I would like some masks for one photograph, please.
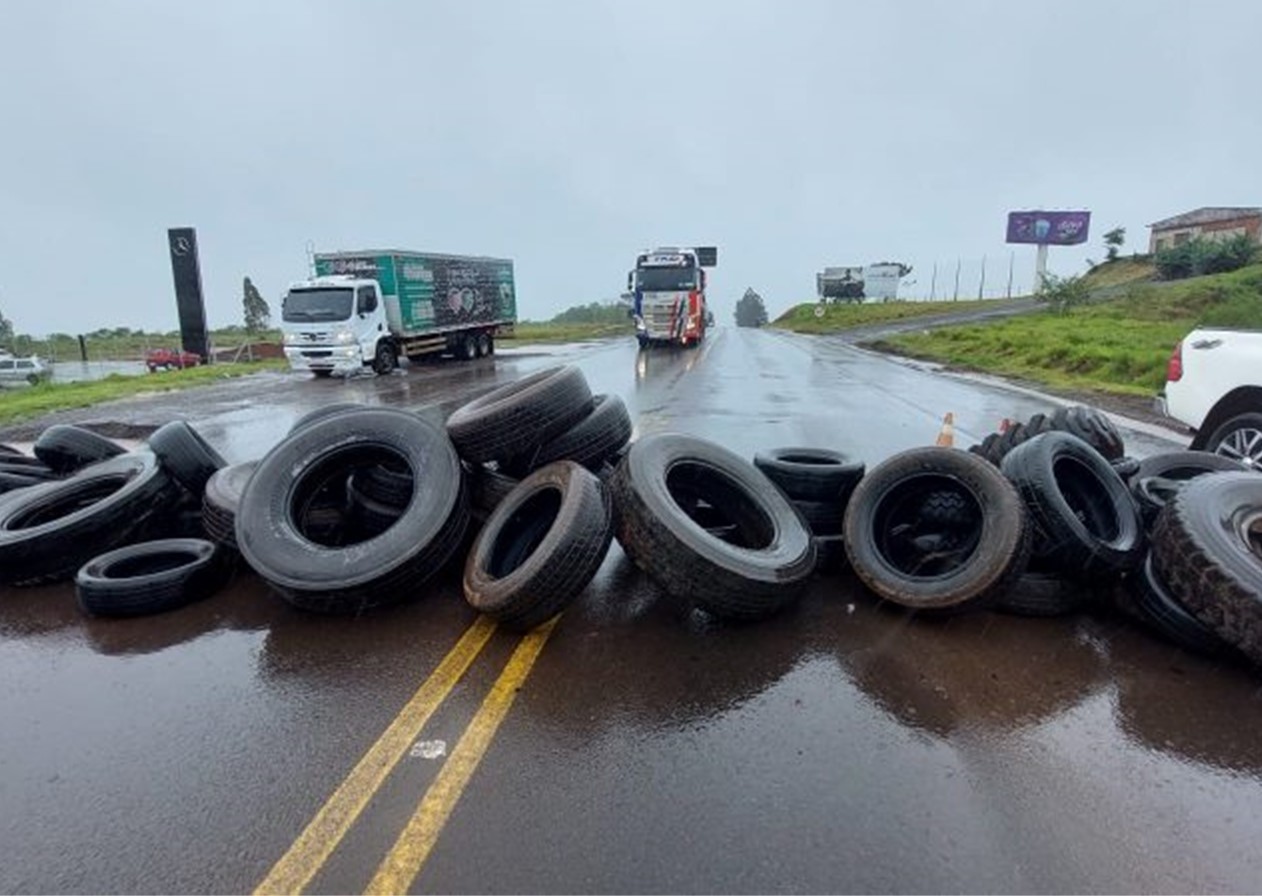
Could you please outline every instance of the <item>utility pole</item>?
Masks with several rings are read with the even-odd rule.
[[[929,299],[931,302],[935,300],[936,294],[936,286],[937,266],[936,261],[933,266],[931,281],[931,291]]]
[[[986,257],[983,255],[981,263],[981,271],[978,294],[978,299],[981,300],[984,298],[984,290],[986,270]]]
[[[959,297],[959,285],[962,260],[957,257],[957,266],[955,274],[955,280],[953,301],[958,301]]]
[[[1011,300],[1012,292],[1015,253],[1010,251],[1010,260],[1008,276],[1007,291],[1007,298]]]

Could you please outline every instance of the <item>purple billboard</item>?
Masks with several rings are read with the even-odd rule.
[[[1026,212],[1009,212],[1006,243],[1026,243],[1056,245],[1071,245],[1083,243],[1087,241],[1090,218],[1090,211],[1028,211]]]

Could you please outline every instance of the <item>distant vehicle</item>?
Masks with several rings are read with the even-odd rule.
[[[52,365],[36,356],[17,357],[6,351],[0,351],[0,384],[8,384],[27,383],[33,385],[52,377]]]
[[[182,369],[199,366],[202,362],[200,354],[181,350],[162,348],[148,351],[145,355],[145,365],[151,373],[159,370]]]
[[[835,266],[826,268],[816,275],[817,293],[821,301],[844,302],[862,302],[865,295],[864,268],[860,266]]]
[[[282,328],[286,358],[294,370],[308,370],[321,378],[370,368],[380,375],[394,370],[401,355],[418,361],[427,355],[449,353],[464,361],[493,354],[495,337],[509,331],[516,322],[516,296],[512,261],[504,259],[389,250],[349,251],[314,255],[315,276],[292,284],[282,302]]]
[[[1158,399],[1158,409],[1190,428],[1195,433],[1190,447],[1195,450],[1206,450],[1237,459],[1248,466],[1262,470],[1262,332],[1200,328],[1192,331],[1175,348],[1168,363],[1166,387]]]
[[[638,342],[642,348],[654,344],[695,347],[702,342],[713,319],[706,305],[706,267],[713,267],[717,261],[717,249],[713,247],[682,248],[678,247],[664,247],[639,253],[634,270],[628,273],[627,286],[632,298],[631,316],[635,322]]]

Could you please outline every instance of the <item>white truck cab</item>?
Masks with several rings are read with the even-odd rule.
[[[387,306],[377,281],[345,275],[327,275],[292,283],[282,302],[283,337],[285,354],[293,370],[309,370],[318,376],[353,373],[369,365],[379,374],[389,373],[397,364],[397,356],[390,330]]]

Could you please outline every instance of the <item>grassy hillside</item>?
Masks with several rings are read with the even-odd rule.
[[[1149,256],[1138,256],[1131,258],[1120,258],[1116,261],[1100,263],[1083,277],[1091,289],[1102,289],[1127,285],[1134,285],[1141,282],[1154,280],[1156,276],[1155,265]]]
[[[1027,379],[1062,388],[1088,388],[1123,394],[1151,395],[1163,385],[1166,365],[1174,344],[1197,325],[1262,329],[1262,265],[1254,265],[1231,273],[1204,277],[1157,286],[1142,284],[1127,287],[1118,298],[1069,311],[1065,314],[1039,313],[987,324],[945,328],[926,333],[900,335],[881,342],[877,346],[900,354],[946,362],[955,366]]]
[[[817,334],[835,332],[864,325],[882,323],[916,317],[939,315],[985,308],[996,308],[1005,305],[1004,300],[917,302],[901,301],[877,303],[820,305],[816,302],[800,304],[790,309],[772,322],[771,326],[800,333]],[[825,312],[823,317],[816,317],[816,310],[822,307]]]

